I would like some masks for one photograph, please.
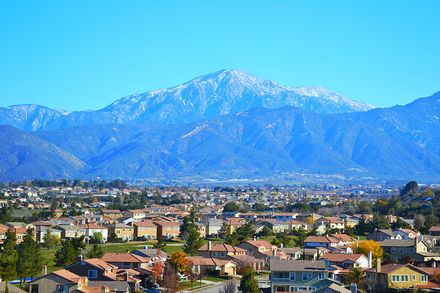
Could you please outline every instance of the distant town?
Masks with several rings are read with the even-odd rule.
[[[436,185],[419,185],[415,180],[402,186],[320,184],[315,186],[253,187],[142,187],[129,185],[122,180],[102,181],[62,180],[58,181],[35,180],[18,183],[0,184],[0,238],[2,249],[0,256],[0,292],[224,292],[367,292],[427,292],[440,290],[440,244],[436,244],[440,236],[440,188]]]

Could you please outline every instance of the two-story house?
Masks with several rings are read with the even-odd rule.
[[[120,239],[124,241],[129,241],[133,240],[134,236],[134,227],[132,226],[120,223],[119,223],[108,226],[110,235],[116,236],[117,239]]]
[[[134,228],[134,237],[137,239],[143,239],[148,240],[157,239],[157,226],[151,221],[143,221],[141,222],[133,222],[132,224]]]
[[[163,237],[169,239],[175,238],[179,236],[180,232],[180,224],[179,222],[169,221],[153,221],[153,222],[157,227],[157,237]]]
[[[272,259],[270,262],[270,285],[272,293],[283,292],[313,292],[319,289],[327,287],[329,283],[328,278],[328,267],[325,261],[321,260],[316,261],[288,260]]]
[[[228,244],[218,243],[213,243],[209,240],[208,243],[199,248],[198,253],[199,251],[199,255],[204,257],[211,258],[228,259],[228,256],[242,255],[246,255],[246,250],[242,248],[234,246]]]

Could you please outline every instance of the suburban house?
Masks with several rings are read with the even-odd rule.
[[[136,210],[130,210],[123,212],[123,217],[126,218],[131,218],[135,220],[141,220],[146,218],[147,212],[144,210],[138,209],[134,209]]]
[[[164,237],[168,239],[175,238],[179,236],[180,232],[180,223],[171,221],[153,221],[153,222],[157,227],[157,237]]]
[[[145,258],[149,258],[151,259],[153,263],[160,262],[164,262],[167,260],[168,256],[168,254],[161,250],[156,248],[150,249],[146,246],[142,249],[137,249],[131,252],[133,254],[138,255]]]
[[[82,277],[75,274],[67,270],[62,269],[43,276],[31,282],[30,281],[29,292],[32,293],[61,292],[61,293],[68,292],[82,292],[75,290],[80,290],[87,286],[87,277]]]
[[[322,236],[308,236],[304,241],[304,247],[307,248],[316,248],[321,247],[326,248],[332,250],[339,246],[343,246],[346,245],[344,240],[338,237],[334,237],[331,235],[326,235]]]
[[[116,221],[124,216],[120,210],[113,210],[103,209],[102,212],[103,217],[108,218],[112,220]]]
[[[69,239],[81,237],[81,236],[86,235],[86,231],[83,227],[71,225],[60,225],[56,227],[61,231],[61,235],[62,239]]]
[[[440,236],[440,226],[434,226],[430,228],[429,231],[429,235],[434,236]]]
[[[200,256],[196,256],[194,257],[188,257],[191,271],[195,274],[206,275],[210,274],[231,275],[236,275],[237,264],[230,260],[212,258],[208,258]]]
[[[109,226],[109,231],[110,235],[116,235],[116,238],[125,241],[129,241],[134,239],[134,228],[135,227],[120,223],[116,223]]]
[[[344,269],[348,269],[359,268],[366,269],[371,267],[371,263],[370,265],[368,259],[365,255],[361,254],[357,254],[335,253],[326,253],[321,256],[322,261],[323,260],[324,260],[328,261],[330,265],[335,265]]]
[[[328,228],[333,230],[334,229],[342,231],[345,227],[344,222],[344,220],[338,217],[323,217],[319,219],[318,219],[315,224],[318,226],[324,226]]]
[[[402,236],[396,233],[390,229],[376,229],[376,230],[369,234],[366,238],[368,240],[382,241],[388,239],[403,239]]]
[[[379,243],[383,249],[390,257],[393,261],[401,262],[408,258],[416,259],[418,253],[428,253],[428,247],[423,241],[419,241],[417,238],[412,240],[407,240],[387,239]]]
[[[370,291],[379,292],[388,289],[404,289],[415,288],[426,285],[428,281],[428,274],[420,268],[408,263],[406,264],[398,264],[394,263],[388,264],[382,266],[380,260],[378,260],[377,267],[366,270],[366,284]]]
[[[66,269],[71,272],[80,276],[88,277],[89,280],[104,281],[108,281],[117,280],[117,276],[116,272],[119,268],[117,266],[110,264],[100,259],[94,258],[90,259],[82,260],[67,267]]]
[[[96,233],[101,233],[103,238],[103,240],[105,243],[108,239],[108,228],[103,226],[101,226],[95,223],[89,223],[81,226],[85,231],[85,235],[88,240],[91,237]]]
[[[146,240],[157,239],[157,226],[151,221],[143,221],[141,222],[133,222],[132,224],[134,228],[134,237],[137,239],[142,239]]]
[[[418,238],[421,236],[420,232],[417,232],[410,229],[405,229],[401,228],[395,231],[394,232],[402,237],[402,239],[406,240]]]
[[[151,258],[140,256],[136,254],[132,253],[105,253],[101,259],[102,260],[119,268],[126,269],[133,269],[144,268],[148,267],[151,261]]]
[[[288,220],[289,226],[289,230],[308,230],[309,226],[308,224],[297,220],[290,220],[289,222]]]
[[[39,243],[44,243],[45,241],[45,237],[48,233],[54,236],[59,239],[62,239],[62,232],[60,229],[56,228],[42,226],[41,228],[40,226],[40,230],[36,235],[36,241]]]
[[[322,260],[314,261],[292,260],[288,260],[272,259],[270,262],[270,284],[272,293],[281,292],[313,292],[319,289],[327,287],[329,283],[328,278],[328,271],[326,262]]]
[[[205,257],[210,258],[214,258],[227,259],[229,255],[230,256],[242,255],[246,255],[246,250],[242,248],[233,246],[228,244],[218,243],[220,244],[214,243],[214,244],[210,241],[208,241],[208,243],[203,245],[203,246],[198,249],[199,255]]]
[[[218,236],[218,234],[224,222],[222,221],[224,220],[214,219],[208,219],[207,222],[207,229],[206,233],[208,237],[209,236],[213,237]]]

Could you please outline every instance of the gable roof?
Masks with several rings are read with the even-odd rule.
[[[73,283],[78,283],[78,282],[82,277],[75,274],[67,270],[63,269],[62,269],[52,272],[52,273]]]
[[[330,261],[333,262],[339,262],[350,261],[355,262],[362,258],[364,258],[366,259],[365,255],[361,254],[357,254],[337,253],[324,253],[321,258],[321,259],[325,259]]]
[[[312,261],[296,260],[287,260],[275,259],[271,259],[270,262],[270,270],[273,271],[306,271],[304,270],[311,271],[324,271],[326,267],[325,261],[323,260]]]
[[[146,258],[132,253],[105,253],[101,259],[105,262],[114,263],[126,262],[127,263],[145,263],[149,262],[150,258]]]
[[[205,244],[199,248],[199,251],[207,251],[226,252],[246,252],[246,250],[239,247],[234,246],[227,244],[213,243],[212,245],[211,243],[211,248],[209,251],[208,246],[210,245],[206,244]]]
[[[420,268],[408,263],[404,264],[391,263],[391,264],[382,265],[381,268],[381,272],[378,273],[385,273],[387,274],[400,268],[405,267],[412,269],[418,272],[423,274],[427,274],[427,272]],[[365,270],[368,272],[376,272],[376,268],[372,268]]]

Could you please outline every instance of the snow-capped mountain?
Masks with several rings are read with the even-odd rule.
[[[79,111],[64,115],[58,112],[47,117],[35,117],[36,122],[44,119],[45,123],[34,123],[30,121],[26,124],[19,123],[20,119],[6,123],[27,131],[64,129],[68,127],[110,123],[122,124],[128,122],[148,121],[169,124],[177,124],[193,122],[204,119],[210,119],[227,114],[246,111],[255,108],[263,108],[274,109],[287,106],[294,106],[304,110],[324,114],[344,113],[371,110],[373,106],[363,103],[354,101],[348,98],[333,93],[326,89],[318,87],[305,87],[293,88],[282,86],[272,81],[260,78],[238,70],[223,70],[197,77],[190,81],[174,87],[150,91],[142,94],[133,95],[117,100],[105,108],[95,111]]]

